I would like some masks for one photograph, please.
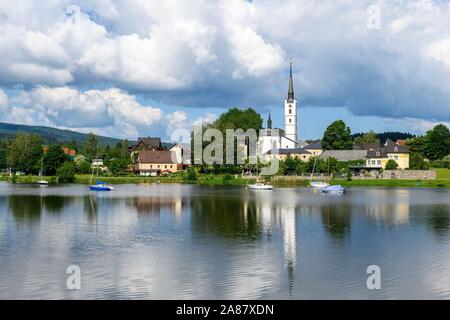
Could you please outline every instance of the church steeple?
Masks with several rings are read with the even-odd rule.
[[[295,98],[294,97],[293,81],[292,78],[292,62],[290,62],[290,72],[289,77],[288,94],[287,101],[289,102],[293,102]]]
[[[270,112],[269,115],[267,122],[267,129],[272,129],[272,122]]]
[[[288,96],[285,102],[285,136],[290,139],[296,142],[297,140],[297,100],[295,99],[294,92],[292,74],[292,61],[290,64],[289,77]]]

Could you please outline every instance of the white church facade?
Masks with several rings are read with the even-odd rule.
[[[301,149],[307,145],[307,143],[297,139],[298,125],[298,119],[297,100],[295,99],[292,75],[292,65],[291,63],[290,68],[288,88],[288,95],[284,102],[284,129],[276,128],[272,128],[272,121],[269,113],[267,124],[267,128],[260,130],[260,134],[256,146],[256,152],[259,157],[272,154],[282,154],[291,153],[293,154],[300,153],[308,151]]]

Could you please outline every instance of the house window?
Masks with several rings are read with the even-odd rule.
[[[370,160],[367,160],[366,162],[368,167],[370,164]]]
[[[377,160],[377,165],[381,165],[381,160]]]
[[[291,120],[293,119],[289,119],[289,123],[291,123]]]
[[[160,165],[156,166],[159,168],[160,168]]]
[[[380,152],[378,150],[376,153],[376,156],[380,156]]]
[[[398,160],[398,156],[396,154],[394,157],[394,160]]]
[[[394,152],[398,152],[398,147],[396,145],[394,148]]]
[[[372,160],[372,165],[375,165],[376,164],[375,160]]]
[[[167,169],[167,165],[165,165],[165,169]]]
[[[289,110],[289,114],[292,114],[292,110],[290,108]]]

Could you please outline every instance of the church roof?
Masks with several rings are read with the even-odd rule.
[[[267,154],[287,154],[287,155],[291,154],[295,155],[296,154],[311,154],[311,153],[303,148],[283,148],[279,149],[272,149],[267,152]]]
[[[322,149],[321,142],[322,141],[319,141],[308,145],[305,147],[303,148],[308,149]]]
[[[293,85],[292,72],[292,63],[290,63],[290,72],[289,79],[288,90],[288,94],[287,101],[289,102],[293,102],[295,100],[294,93]]]
[[[326,150],[318,156],[322,159],[334,158],[338,160],[339,161],[344,161],[361,160],[365,159],[366,156],[368,152],[367,150]]]

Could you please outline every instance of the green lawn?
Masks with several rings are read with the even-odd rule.
[[[436,179],[450,179],[450,169],[442,168],[437,168],[435,169],[431,169],[436,171]]]

